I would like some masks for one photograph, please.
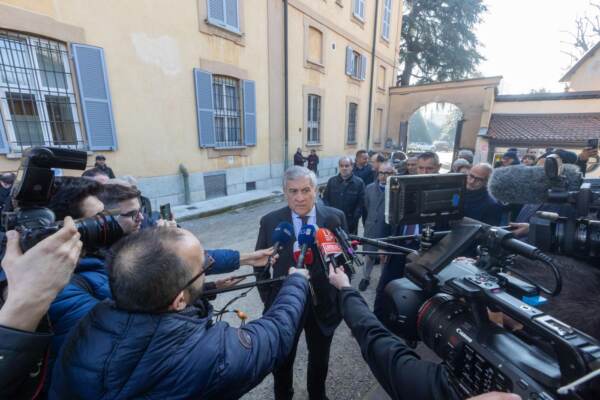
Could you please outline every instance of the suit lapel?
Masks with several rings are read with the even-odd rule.
[[[321,209],[322,208],[317,205],[316,206],[316,222],[319,227],[324,227],[325,216],[322,211]]]

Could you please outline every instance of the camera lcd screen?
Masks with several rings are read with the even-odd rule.
[[[394,225],[403,224],[416,224],[456,220],[461,219],[464,215],[463,209],[466,175],[462,174],[435,174],[433,175],[413,175],[389,177],[385,192],[385,211],[386,223]]]

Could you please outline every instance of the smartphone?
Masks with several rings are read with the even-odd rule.
[[[588,139],[587,144],[587,146],[588,148],[597,149],[599,144],[599,139],[597,138],[593,139]]]
[[[168,204],[161,205],[160,208],[160,214],[162,219],[165,220],[171,220],[173,219],[173,215],[172,215],[170,203],[166,203]]]

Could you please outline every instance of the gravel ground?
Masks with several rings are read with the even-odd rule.
[[[327,382],[328,396],[331,400],[374,399],[384,399],[388,398],[378,385],[361,355],[359,348],[346,325],[343,321],[336,331],[332,346]],[[183,222],[182,226],[197,235],[206,248],[231,248],[244,252],[254,251],[258,231],[260,218],[269,212],[285,205],[284,199],[275,199],[268,202],[228,212],[224,214]],[[295,400],[307,399],[306,382],[307,351],[303,333],[300,341],[295,364],[294,378]],[[255,288],[245,297],[234,303],[234,307],[247,313],[250,320],[260,318],[262,311],[262,304]],[[242,398],[246,400],[273,399],[272,389],[273,385],[271,374],[263,382]],[[371,306],[374,300],[376,283],[379,278],[380,270],[377,266],[373,273],[371,286],[362,294]],[[240,292],[220,294],[213,304],[215,309],[219,309]],[[240,322],[233,314],[226,314],[223,319],[234,326],[239,326]],[[238,273],[251,272],[251,267],[242,267]],[[353,278],[353,286],[357,287],[360,277]]]

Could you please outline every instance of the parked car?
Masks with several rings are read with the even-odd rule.
[[[433,144],[435,151],[449,151],[450,149],[448,142],[444,141],[434,141]]]

